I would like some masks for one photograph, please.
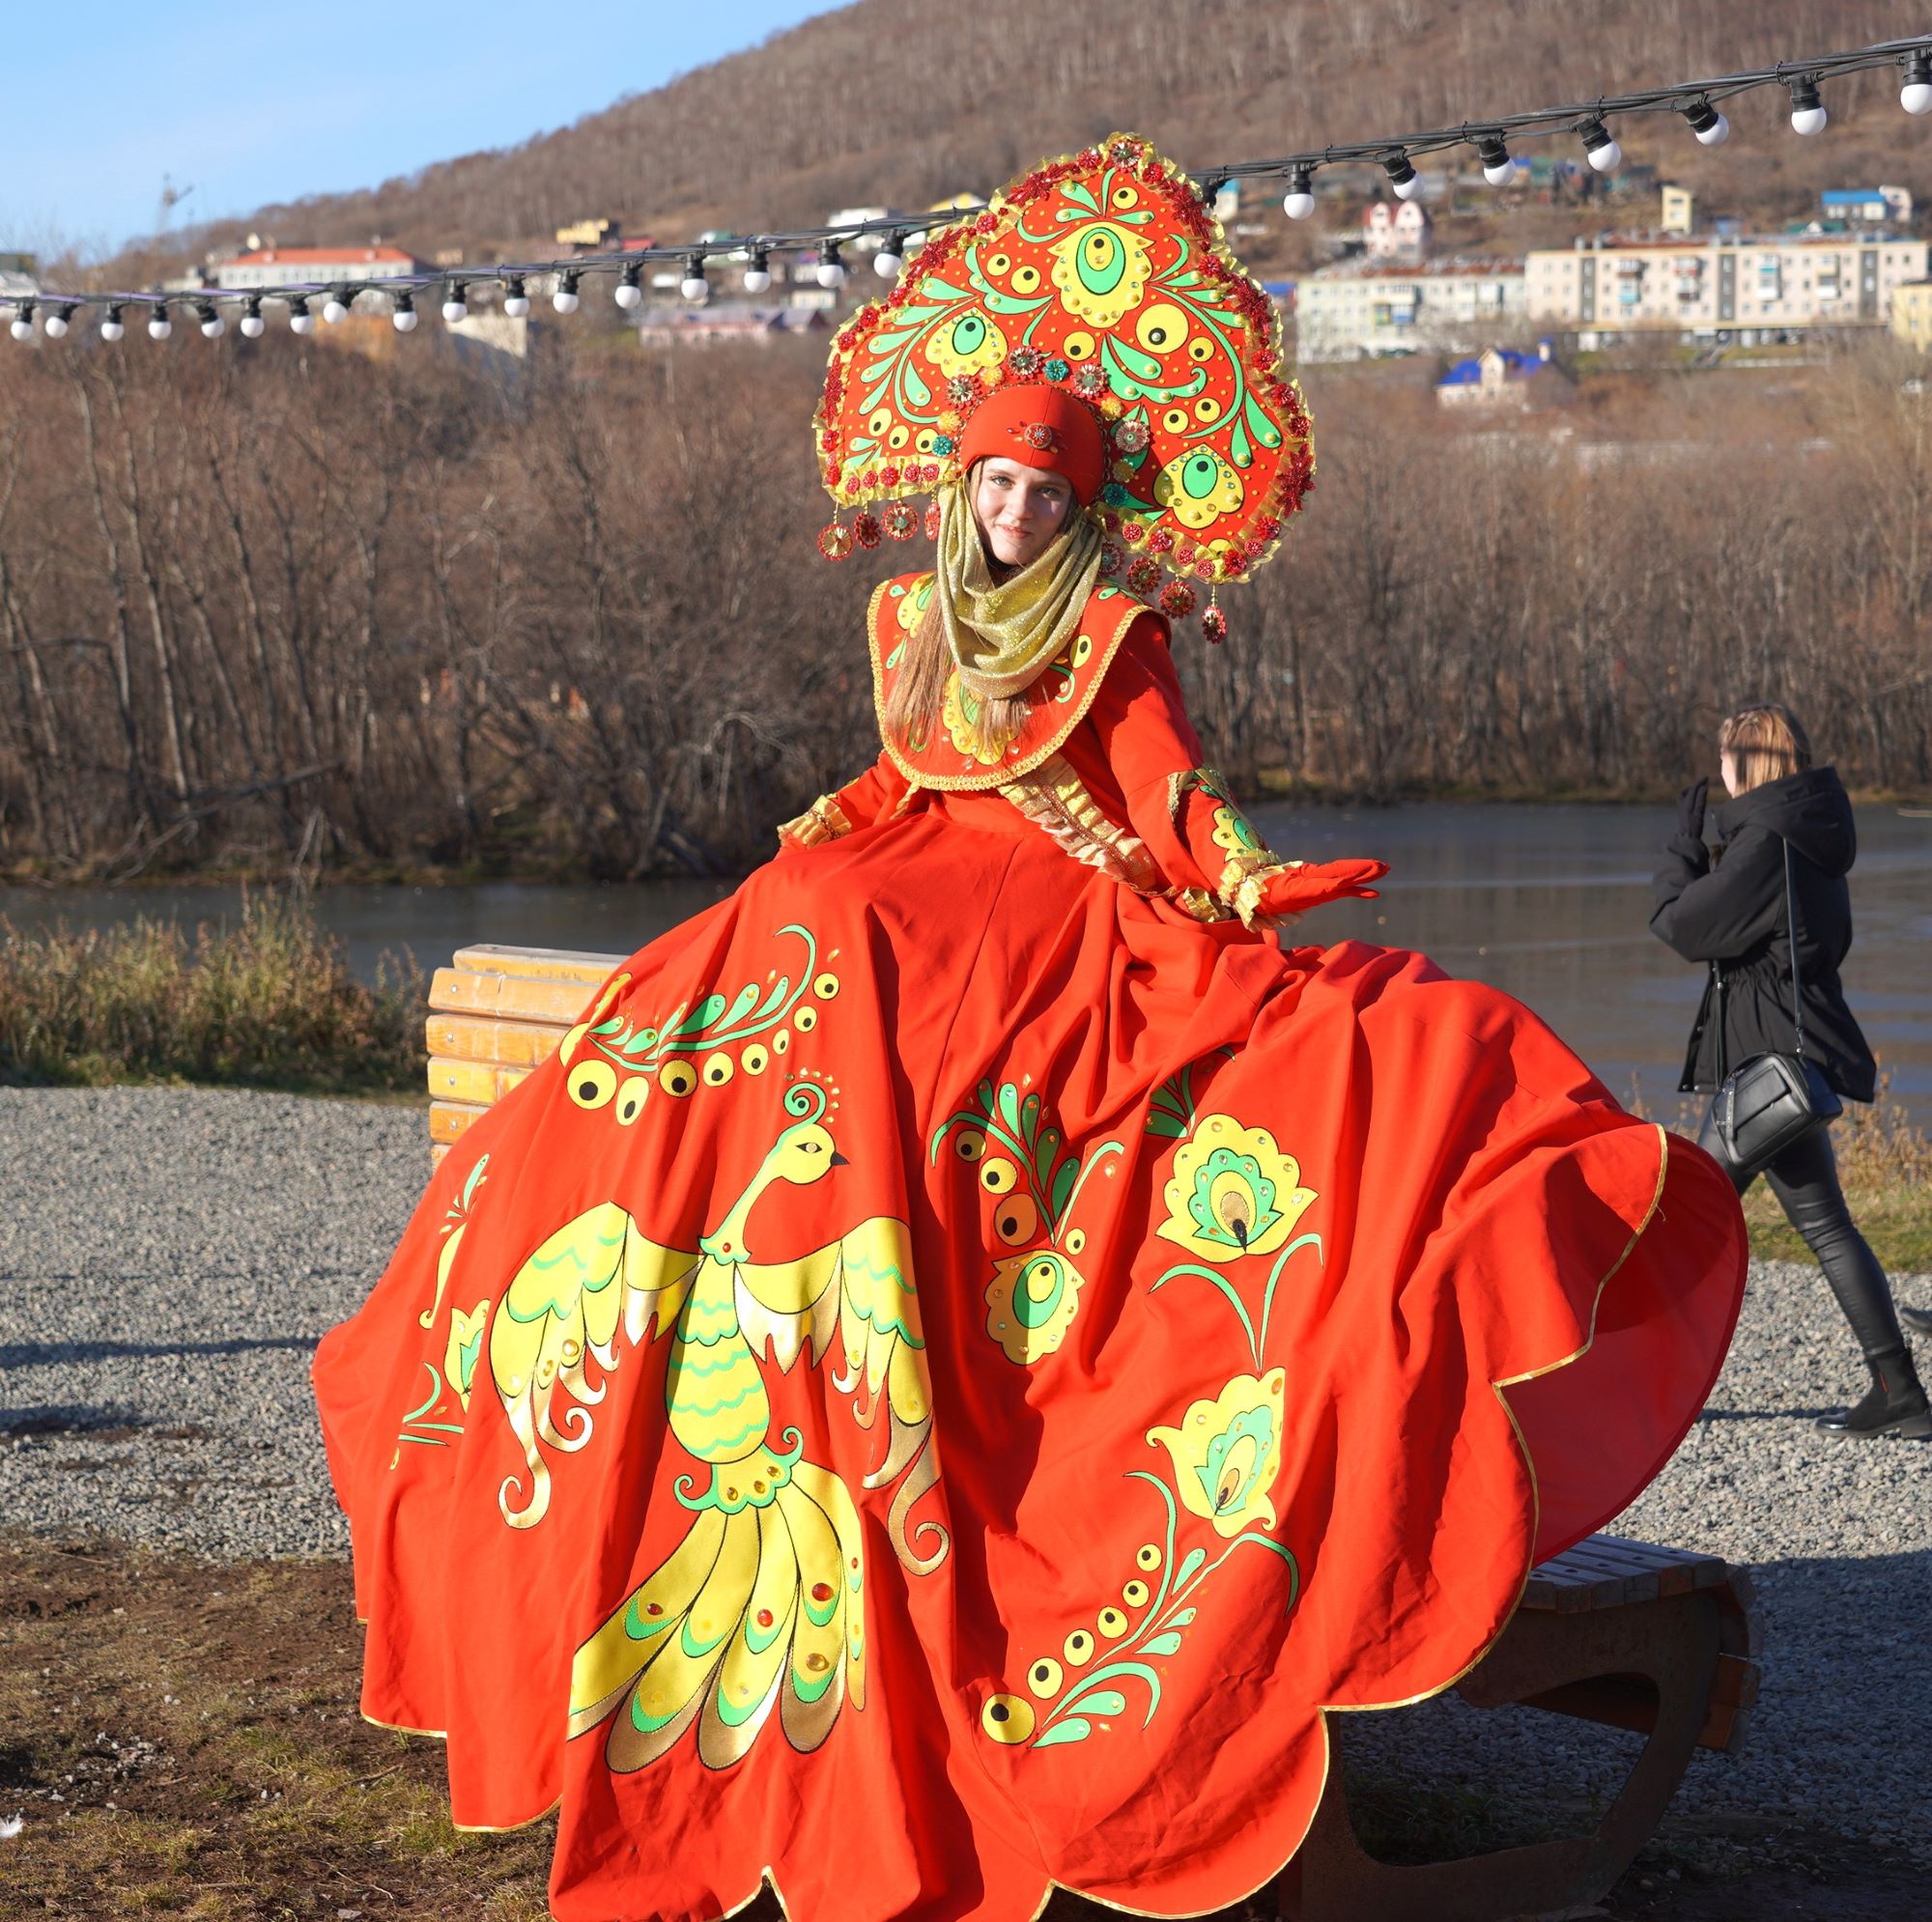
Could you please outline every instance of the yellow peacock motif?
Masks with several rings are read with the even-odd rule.
[[[826,1090],[800,1081],[783,1097],[792,1117],[718,1227],[688,1251],[652,1243],[615,1202],[590,1209],[545,1241],[514,1278],[492,1327],[489,1358],[498,1396],[526,1455],[529,1493],[514,1475],[499,1489],[499,1510],[512,1527],[534,1527],[549,1509],[552,1471],[545,1450],[572,1454],[585,1446],[606,1384],[585,1377],[586,1357],[607,1375],[616,1367],[618,1329],[632,1345],[671,1333],[665,1395],[671,1433],[710,1477],[680,1476],[675,1493],[696,1517],[676,1548],[579,1650],[573,1669],[569,1733],[582,1736],[616,1713],[606,1746],[612,1768],[634,1771],[665,1753],[696,1721],[700,1758],[721,1768],[743,1757],[778,1704],[786,1738],[801,1751],[822,1743],[844,1702],[865,1700],[864,1562],[857,1511],[846,1485],[833,1470],[806,1460],[797,1429],[775,1436],[761,1356],[787,1372],[804,1353],[816,1368],[837,1340],[844,1365],[832,1377],[867,1428],[886,1410],[886,1446],[865,1487],[897,1484],[887,1527],[906,1568],[929,1573],[951,1546],[944,1528],[930,1520],[908,1532],[909,1512],[939,1477],[906,1225],[890,1217],[869,1218],[826,1246],[779,1263],[754,1261],[746,1230],[756,1202],[775,1182],[810,1186],[842,1162],[825,1121]]]

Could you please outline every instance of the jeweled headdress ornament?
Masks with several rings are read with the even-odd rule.
[[[1278,547],[1283,525],[1314,483],[1309,419],[1297,385],[1284,375],[1279,311],[1233,255],[1197,184],[1137,135],[1122,132],[1075,155],[1040,165],[994,196],[986,209],[933,236],[888,297],[861,308],[836,334],[814,427],[823,481],[839,508],[861,509],[849,525],[836,517],[819,541],[830,558],[916,532],[921,519],[907,497],[958,481],[969,422],[989,395],[1014,383],[1048,383],[1094,411],[1105,435],[1106,475],[1088,511],[1106,539],[1105,570],[1178,619],[1195,607],[1194,579],[1213,585],[1249,577]],[[1203,619],[1216,638],[1226,625],[1213,608]]]

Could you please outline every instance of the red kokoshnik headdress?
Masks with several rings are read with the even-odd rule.
[[[971,461],[991,450],[974,423],[989,396],[1016,385],[1047,386],[1091,412],[1103,434],[1103,478],[1086,510],[1107,538],[1104,570],[1179,619],[1194,609],[1192,579],[1210,584],[1245,579],[1276,551],[1284,523],[1315,483],[1310,423],[1298,386],[1284,376],[1280,313],[1231,253],[1196,184],[1139,136],[1122,132],[1073,156],[1043,164],[995,195],[986,209],[933,236],[888,297],[861,308],[836,335],[814,427],[823,481],[838,505],[864,509],[848,527],[836,517],[818,543],[829,558],[915,533],[921,519],[906,497],[960,479]],[[1212,638],[1226,630],[1217,607],[1203,615]]]

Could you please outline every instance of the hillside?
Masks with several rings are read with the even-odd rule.
[[[853,203],[923,206],[964,187],[983,192],[1040,155],[1069,150],[1117,126],[1139,127],[1190,166],[1293,151],[1897,38],[1932,27],[1923,9],[1879,0],[1614,0],[1580,9],[1573,0],[1194,0],[1163,9],[1139,0],[1094,0],[1079,9],[988,0],[967,11],[931,0],[863,0],[522,146],[458,157],[365,191],[311,198],[177,235],[168,254],[188,254],[255,227],[290,242],[364,240],[374,232],[421,252],[462,246],[470,262],[548,251],[556,225],[594,213],[620,218],[626,231],[674,239],[705,229],[807,223]],[[1883,179],[1932,193],[1932,127],[1900,113],[1893,78],[1880,73],[1831,87],[1832,128],[1811,141],[1791,134],[1780,100],[1768,93],[1737,103],[1730,145],[1708,153],[1673,124],[1621,134],[1628,154],[1697,188],[1710,204],[1760,222],[1810,211],[1820,186]]]

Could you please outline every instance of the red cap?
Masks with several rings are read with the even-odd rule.
[[[1000,386],[981,402],[962,430],[958,451],[962,470],[982,458],[1005,458],[1034,468],[1058,472],[1068,481],[1079,503],[1087,506],[1097,496],[1105,475],[1106,454],[1102,431],[1093,411],[1082,401],[1055,385],[1038,383],[1018,383]]]

